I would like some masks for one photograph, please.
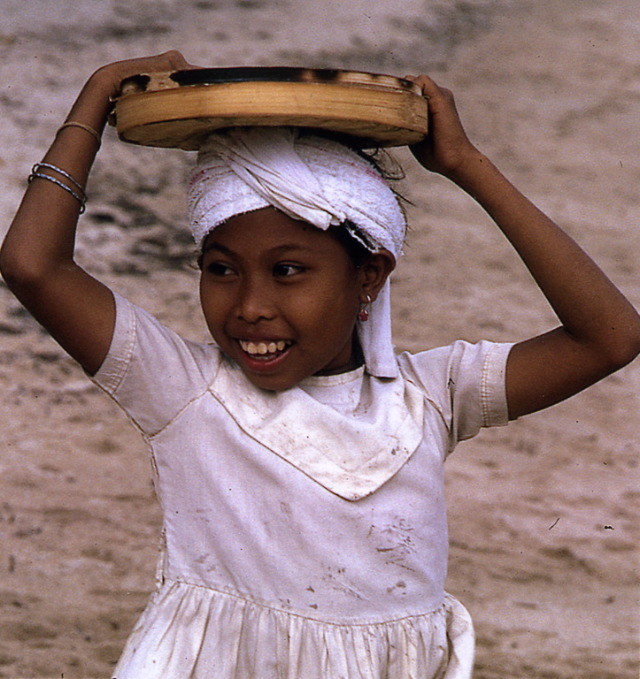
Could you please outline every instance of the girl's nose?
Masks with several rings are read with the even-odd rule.
[[[242,287],[239,293],[237,308],[237,314],[239,318],[249,323],[255,323],[261,320],[271,320],[275,315],[275,304],[270,291],[269,286],[259,281],[247,281]]]

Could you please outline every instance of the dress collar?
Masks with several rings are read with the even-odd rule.
[[[393,379],[380,379],[366,373],[363,368],[338,375],[310,377],[296,387],[280,392],[270,392],[257,388],[246,378],[237,364],[225,358],[209,389],[244,433],[298,469],[323,487],[346,500],[355,501],[373,493],[397,473],[414,453],[422,439],[423,397],[417,387],[400,376]],[[357,406],[351,414],[345,414],[315,398],[304,389],[345,384],[361,379],[361,385]]]

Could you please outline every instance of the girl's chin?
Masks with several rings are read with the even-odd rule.
[[[237,354],[240,365],[246,367],[247,370],[253,373],[269,375],[278,370],[287,359],[291,353],[293,345],[289,345],[283,350],[267,354],[251,354],[241,349]]]
[[[286,365],[292,351],[292,345],[273,355],[253,355],[241,350],[234,358],[249,381],[257,387],[270,391],[279,391],[291,388],[301,381],[302,377],[290,375]]]
[[[297,363],[296,343],[292,343],[283,350],[267,354],[256,354],[245,351],[237,344],[233,347],[234,351],[229,355],[239,366],[247,379],[255,386],[268,391],[281,391],[292,388],[308,377],[315,375],[332,375],[344,373],[357,368],[359,364],[353,356],[347,359],[346,363],[336,361],[331,363],[320,370],[308,365]]]

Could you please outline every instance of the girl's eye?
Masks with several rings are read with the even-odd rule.
[[[207,265],[207,271],[211,274],[215,276],[221,277],[225,277],[230,276],[234,274],[234,270],[229,266],[221,262],[212,262]]]
[[[274,266],[273,271],[274,276],[278,277],[282,277],[286,278],[304,272],[304,267],[298,265],[285,263],[281,263]]]

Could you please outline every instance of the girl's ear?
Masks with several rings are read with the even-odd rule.
[[[375,300],[387,279],[396,266],[396,261],[394,256],[387,250],[382,250],[372,254],[360,268],[361,284],[361,295],[370,297],[371,301]]]

